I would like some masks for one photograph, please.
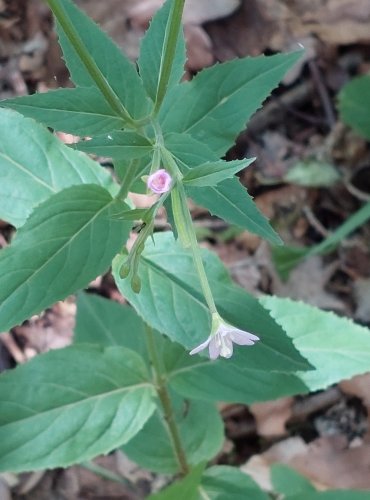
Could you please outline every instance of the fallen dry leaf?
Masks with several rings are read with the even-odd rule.
[[[228,16],[240,5],[240,0],[187,0],[185,4],[183,20],[185,24],[197,24],[199,25],[209,21]],[[165,0],[140,0],[135,2],[135,4],[130,10],[130,16],[133,20],[135,22],[143,26],[147,24],[153,15],[163,4]]]
[[[370,466],[370,445],[365,444],[352,448],[348,447],[346,438],[343,436],[326,436],[316,440],[309,445],[306,453],[295,456],[293,461],[287,463],[299,472],[314,482],[323,484],[330,489],[342,488],[351,489],[370,489],[370,477],[368,473]]]
[[[308,446],[301,437],[292,437],[277,443],[271,447],[264,453],[252,456],[241,468],[241,470],[249,475],[258,483],[260,487],[266,491],[272,491],[272,486],[270,478],[270,465],[276,462],[288,464],[291,461],[298,455],[306,453]]]
[[[280,436],[286,434],[286,429],[285,425],[292,415],[293,398],[287,397],[288,398],[283,398],[273,401],[252,404],[249,408],[256,420],[257,430],[258,434],[265,437]]]
[[[339,312],[346,312],[346,304],[334,295],[326,292],[325,287],[336,266],[334,265],[324,267],[322,256],[313,256],[308,258],[296,267],[291,273],[288,280],[283,283],[275,271],[273,274],[273,293],[280,297],[288,297],[303,301],[307,303],[322,309],[333,310]]]
[[[349,380],[345,380],[339,383],[340,389],[346,394],[357,397],[361,399],[365,407],[370,410],[370,373],[362,375],[356,376]]]

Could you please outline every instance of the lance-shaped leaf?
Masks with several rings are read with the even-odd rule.
[[[201,187],[214,186],[227,179],[233,178],[236,173],[250,165],[255,159],[247,159],[245,160],[225,161],[221,160],[214,162],[208,162],[192,169],[187,172],[183,179],[185,187]]]
[[[197,401],[186,401],[181,398],[171,396],[175,414],[175,419],[186,456],[190,465],[196,465],[212,458],[219,452],[224,440],[223,422],[217,409],[213,404]],[[137,436],[123,447],[123,451],[134,461],[143,467],[160,473],[171,474],[179,472],[179,465],[169,438],[167,424],[160,411],[157,410]]]
[[[153,101],[155,101],[164,55],[168,28],[168,19],[173,1],[168,0],[160,10],[155,14],[145,35],[141,43],[138,64],[140,74],[147,92]],[[177,43],[174,60],[168,85],[168,89],[180,81],[184,73],[184,67],[186,60],[186,50],[183,30],[181,29]]]
[[[118,46],[87,16],[72,3],[68,0],[59,0],[83,43],[108,84],[121,101],[132,118],[139,119],[148,114],[150,105],[140,78],[134,65],[124,55]],[[60,25],[57,22],[59,41],[62,48],[65,60],[73,81],[77,86],[88,87],[97,85],[86,69],[82,61]]]
[[[0,414],[0,471],[21,471],[68,466],[109,452],[130,440],[143,426],[155,409],[154,389],[148,379],[148,374],[143,360],[135,353],[122,347],[104,348],[96,346],[76,346],[47,353],[39,356],[25,364],[0,376],[0,404],[2,410]]]
[[[160,119],[164,131],[168,133],[173,132],[188,133],[198,140],[206,142],[218,156],[222,156],[233,145],[237,135],[245,126],[252,114],[258,109],[269,94],[279,83],[287,71],[301,57],[301,52],[238,59],[211,67],[200,72],[191,82],[183,83],[173,88],[169,93],[163,105],[160,115]]]
[[[141,158],[149,154],[153,148],[152,144],[144,137],[134,132],[115,131],[108,134],[100,135],[90,140],[79,142],[76,146],[78,149],[87,153],[110,157],[115,159],[132,160],[137,158]]]
[[[206,187],[199,189],[188,187],[187,192],[192,199],[197,203],[207,208],[211,214],[215,215],[234,225],[241,227],[262,237],[274,244],[281,244],[281,239],[271,227],[268,221],[259,210],[246,190],[240,183],[237,178],[225,180],[217,186]],[[183,173],[186,175],[194,168],[206,162],[215,162],[219,161],[218,156],[205,145],[185,134],[169,134],[165,139],[166,146],[176,158]]]
[[[114,192],[115,186],[109,173],[82,153],[74,151],[65,145],[49,132],[36,122],[10,110],[0,109],[0,123],[1,127],[0,142],[0,217],[16,227],[22,226],[34,207],[62,189],[70,186],[88,183],[101,185]]]
[[[343,88],[339,95],[339,109],[342,121],[351,127],[362,136],[370,140],[370,119],[368,111],[370,107],[370,75],[365,75],[354,79],[346,85]]]
[[[155,340],[159,356],[163,363],[162,370],[174,390],[187,398],[197,398],[202,400],[239,402],[248,404],[258,401],[264,401],[281,396],[304,393],[308,391],[307,387],[297,376],[250,370],[236,365],[233,359],[229,360],[220,359],[213,361],[198,356],[193,357],[179,344],[170,341],[165,337],[154,331]],[[92,294],[79,293],[77,304],[77,316],[75,332],[75,343],[94,343],[105,347],[112,346],[121,346],[130,348],[148,361],[143,322],[132,308],[117,303]],[[167,458],[166,464],[173,463],[172,458]],[[138,454],[135,458],[139,461],[142,454]],[[203,429],[202,425],[198,423],[197,428]],[[153,461],[147,466],[153,468]],[[153,435],[150,442],[156,439]],[[145,443],[141,442],[141,448]],[[146,461],[151,460],[147,456]]]
[[[323,389],[342,380],[370,371],[370,330],[355,323],[349,319],[337,316],[331,312],[324,311],[306,304],[288,299],[267,296],[260,299],[260,301],[266,309],[270,311],[271,315],[284,329],[293,340],[297,347],[306,357],[315,369],[309,372],[299,373],[300,377],[311,390]]]
[[[199,280],[194,267],[191,252],[182,248],[173,238],[172,233],[155,234],[154,243],[148,241],[140,262],[139,273],[142,284],[141,293],[135,294],[131,289],[129,280],[124,280],[119,277],[119,271],[124,259],[118,256],[113,263],[114,276],[119,289],[135,308],[140,316],[157,330],[183,345],[189,350],[204,341],[210,333],[210,314],[200,289]],[[262,341],[251,348],[240,347],[233,357],[234,362],[258,370],[281,371],[288,372],[300,369],[305,369],[309,366],[294,347],[291,341],[259,303],[256,299],[240,288],[233,284],[224,266],[214,254],[204,251],[203,256],[206,269],[219,310],[225,320],[244,330],[251,331],[261,337]]]
[[[0,331],[5,331],[44,309],[55,302],[84,287],[94,278],[107,270],[113,257],[121,248],[127,239],[130,227],[127,223],[113,219],[110,214],[125,204],[114,200],[106,190],[98,186],[89,185],[71,187],[56,194],[37,207],[25,224],[18,232],[11,245],[0,252]]]
[[[224,363],[222,369],[213,363],[190,360],[179,351],[172,354],[168,375],[172,388],[185,397],[211,400],[239,401],[249,404],[253,402],[275,399],[287,395],[303,394],[311,391],[322,390],[339,381],[370,371],[370,330],[354,323],[350,320],[299,302],[273,297],[264,297],[259,300],[293,340],[296,347],[315,369],[291,374],[260,372],[250,370],[247,363],[240,369],[228,360],[216,363]]]
[[[89,88],[78,87],[73,89],[60,89],[47,92],[0,101],[0,106],[10,108],[21,113],[26,116],[32,118],[57,131],[62,131],[83,136],[91,136],[107,132],[125,127],[125,123],[123,119],[117,116],[97,89],[93,87]]]

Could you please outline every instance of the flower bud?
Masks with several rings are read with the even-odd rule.
[[[127,278],[130,272],[130,261],[128,260],[126,260],[122,265],[119,272],[120,277],[123,279]]]
[[[167,192],[170,190],[172,182],[172,178],[170,174],[164,169],[159,169],[148,177],[147,182],[147,187],[153,192],[157,194],[162,194]]]
[[[141,290],[141,280],[138,275],[135,274],[132,278],[131,281],[131,287],[134,293],[138,294]]]

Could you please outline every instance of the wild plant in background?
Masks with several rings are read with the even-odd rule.
[[[215,405],[218,400],[249,403],[316,390],[370,369],[370,332],[350,321],[299,303],[272,297],[255,298],[233,283],[217,256],[198,247],[187,197],[229,223],[255,233],[276,245],[282,242],[234,174],[249,165],[253,159],[225,162],[222,158],[248,120],[299,57],[300,52],[235,60],[200,72],[191,82],[181,82],[186,58],[181,19],[185,0],[168,0],[154,18],[142,42],[138,70],[100,29],[68,0],[46,0],[56,17],[60,44],[75,87],[0,102],[0,122],[0,216],[18,229],[9,247],[0,252],[0,331],[5,331],[83,288],[112,265],[116,285],[132,306],[123,306],[91,294],[79,293],[74,346],[45,354],[0,376],[0,471],[20,471],[69,466],[122,447],[125,453],[142,466],[155,471],[185,476],[182,481],[160,494],[158,498],[180,498],[179,491],[191,498],[232,498],[266,498],[251,479],[230,467],[206,467],[206,463],[218,454],[223,442],[223,424]],[[149,209],[137,209],[126,199],[129,192],[145,192],[148,188],[157,198]],[[52,129],[90,138],[68,148],[35,120]],[[156,213],[164,205],[173,231],[153,234]],[[113,158],[114,176],[91,159],[86,153]],[[130,252],[124,247],[133,226],[140,229]]]

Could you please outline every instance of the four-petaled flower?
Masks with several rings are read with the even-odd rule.
[[[167,192],[170,190],[172,182],[172,178],[170,174],[164,169],[159,169],[148,177],[147,182],[147,187],[152,191],[157,194],[162,194]]]
[[[189,354],[192,355],[200,352],[208,347],[210,359],[215,360],[220,356],[226,358],[230,358],[233,353],[233,343],[240,345],[252,345],[260,339],[255,335],[237,328],[225,322],[218,315],[213,318],[213,325],[212,332],[206,341],[193,349]]]

